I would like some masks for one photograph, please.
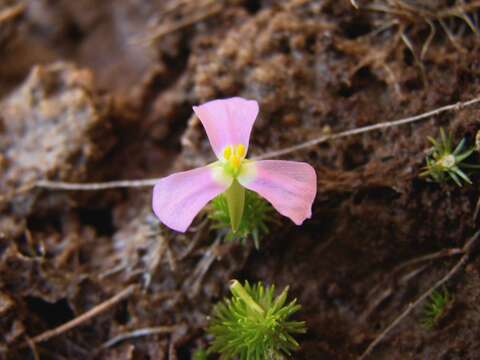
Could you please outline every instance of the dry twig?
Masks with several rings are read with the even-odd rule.
[[[1,11],[0,12],[0,24],[4,23],[4,22],[12,19],[15,18],[20,15],[24,12],[26,7],[24,4],[20,3],[13,6],[7,8]]]
[[[449,272],[413,302],[408,305],[406,309],[377,336],[358,359],[359,360],[365,359],[382,340],[387,336],[390,331],[394,328],[418,306],[432,294],[437,289],[443,285],[453,277],[466,263],[468,261],[475,243],[480,235],[480,231],[472,236],[466,243],[463,248],[464,255],[461,258]]]
[[[59,190],[76,191],[91,191],[111,189],[118,188],[123,188],[127,187],[131,188],[140,187],[149,187],[154,185],[160,179],[157,178],[153,179],[131,180],[110,181],[108,182],[92,183],[84,183],[86,184],[79,183],[59,182],[55,181],[43,180],[37,182],[36,187],[42,188]]]
[[[217,238],[204,254],[202,258],[198,263],[192,275],[185,283],[184,288],[187,289],[187,293],[190,298],[196,297],[200,291],[201,285],[206,274],[210,268],[218,254],[218,250],[220,246],[220,238]]]
[[[157,29],[154,33],[149,36],[145,38],[139,39],[133,39],[132,42],[134,44],[138,44],[147,45],[152,43],[169,34],[173,33],[182,29],[193,25],[196,23],[204,20],[219,13],[223,9],[223,5],[220,3],[214,3],[214,5],[209,9],[203,12],[195,13],[191,16],[181,20],[173,24],[161,27]]]
[[[31,350],[31,352],[34,358],[34,360],[40,360],[40,358],[37,351],[36,346],[28,336],[27,335],[26,340]]]
[[[312,147],[328,141],[377,130],[382,130],[388,128],[415,122],[422,120],[441,113],[454,110],[457,111],[461,109],[475,104],[480,103],[480,96],[468,101],[447,105],[421,114],[414,116],[392,121],[383,122],[353,129],[337,133],[336,134],[324,135],[296,145],[282,149],[274,151],[255,157],[256,160],[274,158]]]
[[[113,306],[123,300],[131,296],[137,288],[137,285],[132,284],[114,296],[110,298],[81,315],[53,329],[49,330],[34,337],[23,345],[23,347],[28,345],[31,346],[38,343],[43,342],[60,335],[88,321],[111,308]]]
[[[480,96],[473,99],[466,101],[448,105],[414,116],[392,121],[383,122],[353,129],[333,134],[324,135],[293,146],[263,154],[258,156],[254,156],[253,159],[257,160],[273,158],[289,154],[298,151],[313,147],[325,142],[341,138],[393,127],[412,123],[449,111],[456,111],[480,103]],[[79,191],[92,191],[118,188],[139,187],[149,187],[154,185],[160,179],[154,179],[130,180],[93,183],[77,183],[59,182],[44,180],[36,182],[36,187],[58,190]]]
[[[128,339],[141,337],[148,336],[163,334],[168,334],[174,332],[178,328],[177,324],[172,326],[162,326],[145,328],[139,329],[129,332],[120,334],[114,337],[101,345],[99,349],[105,349],[113,346],[123,341]]]
[[[376,29],[365,36],[371,37],[390,29],[395,29],[394,33],[395,38],[399,36],[414,58],[415,64],[420,70],[423,82],[426,84],[427,79],[423,61],[426,55],[434,37],[437,32],[436,28],[438,24],[457,51],[463,53],[466,51],[460,44],[457,39],[465,29],[465,24],[474,34],[478,34],[477,10],[480,8],[480,1],[474,0],[467,4],[464,0],[459,0],[455,6],[450,6],[440,7],[420,1],[412,2],[408,2],[404,0],[373,0],[365,3],[365,5],[360,6],[358,2],[354,0],[350,0],[352,6],[359,10],[364,10],[381,13],[385,15],[387,19]],[[418,55],[412,42],[409,35],[415,33],[415,25],[422,25],[424,24],[429,26],[429,33],[424,42]],[[464,22],[459,28],[459,32],[456,36],[452,30],[445,22],[445,20],[451,20],[456,17]],[[371,63],[375,66],[380,67],[384,66],[385,62],[377,62],[372,59]],[[396,47],[386,46],[391,49],[387,52],[387,57]],[[368,55],[361,63],[372,56]],[[370,48],[368,53],[373,53]],[[394,42],[389,40],[389,44]]]

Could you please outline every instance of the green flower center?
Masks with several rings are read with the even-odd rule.
[[[456,161],[455,157],[453,154],[449,154],[440,158],[437,162],[441,167],[448,169],[452,168],[455,165]]]
[[[224,148],[223,153],[223,157],[224,161],[222,162],[225,172],[235,178],[239,175],[243,161],[245,160],[246,150],[245,146],[242,144],[238,144],[236,145],[229,145]]]

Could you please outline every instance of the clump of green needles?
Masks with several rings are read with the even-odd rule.
[[[441,318],[445,315],[447,308],[453,301],[453,299],[448,290],[444,289],[441,291],[434,291],[429,298],[424,308],[421,323],[425,328],[430,329],[434,328],[438,323]]]
[[[242,360],[258,360],[283,359],[285,355],[290,355],[292,351],[297,349],[299,345],[292,335],[306,332],[305,322],[288,320],[290,316],[298,311],[300,308],[295,299],[287,304],[288,287],[283,290],[279,296],[274,296],[275,290],[274,286],[266,287],[261,283],[252,286],[247,282],[243,285],[234,279],[231,285],[232,298],[215,305],[207,332],[214,337],[213,341],[209,349],[209,353],[220,353],[220,359],[227,360],[238,358]]]
[[[427,138],[433,145],[429,151],[426,158],[426,164],[420,176],[427,177],[436,182],[441,183],[451,178],[458,186],[462,187],[462,181],[472,185],[472,181],[464,171],[466,169],[480,169],[480,165],[474,165],[462,163],[475,151],[474,147],[465,149],[465,139],[462,139],[454,149],[451,132],[447,136],[444,130],[440,128],[440,139]]]
[[[259,248],[261,238],[269,232],[267,224],[273,220],[273,209],[271,205],[254,192],[247,190],[245,193],[245,206],[243,215],[237,230],[234,232],[230,226],[231,222],[227,200],[223,194],[218,196],[211,201],[210,212],[209,216],[213,223],[212,227],[218,229],[229,229],[225,236],[225,240],[229,241],[234,240],[246,241],[250,237],[253,239],[255,247]]]

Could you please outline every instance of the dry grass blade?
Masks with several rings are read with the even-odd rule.
[[[175,23],[161,26],[155,31],[150,35],[145,38],[132,39],[132,44],[148,45],[158,40],[167,35],[193,25],[196,23],[204,20],[219,13],[223,9],[223,5],[220,3],[214,3],[212,7],[202,12],[194,13],[194,15],[178,21]]]
[[[278,157],[309,148],[328,141],[355,135],[416,122],[448,111],[457,111],[463,108],[471,106],[480,102],[480,96],[468,101],[448,105],[414,116],[392,121],[383,122],[328,135],[324,135],[293,146],[263,154],[258,156],[254,156],[253,159],[258,160]],[[77,183],[59,182],[44,180],[39,181],[34,185],[39,188],[43,188],[55,190],[82,191],[94,191],[118,188],[143,187],[151,187],[160,179],[156,178],[154,179],[128,180],[94,183]]]
[[[159,178],[152,179],[132,180],[125,180],[115,181],[96,183],[86,183],[84,184],[80,183],[58,182],[46,180],[42,180],[37,182],[35,186],[39,188],[53,189],[57,190],[78,191],[87,191],[104,190],[117,188],[132,187],[149,187],[155,185]]]
[[[477,97],[471,100],[454,104],[448,105],[414,116],[392,121],[383,122],[337,133],[329,135],[324,135],[296,145],[264,154],[253,158],[257,160],[274,158],[312,147],[330,140],[361,134],[376,130],[382,130],[388,128],[411,123],[416,122],[447,111],[457,111],[460,109],[480,103],[480,97]]]
[[[28,192],[34,188],[39,183],[32,182],[28,182],[24,184],[18,188],[8,192],[2,195],[0,195],[0,203],[9,201],[16,196],[20,195],[24,193]]]
[[[377,336],[358,359],[359,360],[365,359],[373,350],[390,332],[394,328],[417,307],[425,300],[436,290],[448,281],[465,265],[469,258],[473,248],[480,235],[480,232],[477,232],[467,241],[463,248],[464,254],[458,262],[453,266],[449,272],[413,302],[408,305],[406,309]]]
[[[395,267],[390,273],[386,282],[380,282],[372,288],[367,297],[373,300],[369,300],[369,304],[366,309],[359,318],[364,321],[389,297],[393,294],[395,288],[400,285],[404,285],[418,274],[424,271],[427,267],[427,265],[422,265],[421,264],[425,262],[447,257],[449,257],[464,254],[464,249],[460,248],[452,248],[441,250],[437,252],[425,255],[409,260]],[[398,281],[397,279],[402,272],[406,269],[414,265],[420,265],[416,268],[405,275],[403,275]],[[388,283],[394,283],[391,285]]]
[[[138,287],[137,285],[131,285],[126,288],[114,296],[105,301],[83,314],[77,317],[72,320],[57,327],[34,337],[29,341],[24,344],[23,343],[23,347],[28,346],[46,341],[52,338],[60,335],[80,325],[104,312],[108,310],[113,306],[123,300],[131,296]]]
[[[217,257],[221,241],[220,242],[220,238],[217,238],[214,243],[210,246],[204,254],[202,258],[198,263],[191,277],[185,282],[184,287],[187,291],[186,292],[190,298],[195,298],[200,291],[203,280],[206,274]]]
[[[0,25],[4,22],[12,19],[15,18],[20,15],[25,11],[25,5],[20,3],[20,4],[15,5],[7,8],[1,11],[0,12]]]
[[[34,360],[40,360],[40,358],[37,351],[36,346],[33,342],[29,337],[26,337],[26,340],[31,350],[31,352],[34,358]]]
[[[440,26],[448,39],[457,50],[462,53],[466,51],[460,44],[457,39],[465,29],[464,25],[459,27],[459,33],[455,35],[452,29],[454,26],[452,20],[457,18],[464,22],[474,34],[478,34],[477,10],[480,8],[480,1],[472,1],[467,4],[465,1],[459,0],[453,5],[438,6],[428,2],[414,1],[416,2],[409,2],[402,0],[377,0],[366,2],[365,6],[361,6],[355,1],[351,0],[352,5],[358,9],[381,13],[385,16],[385,22],[390,22],[394,21],[399,28],[395,31],[401,35],[404,44],[410,51],[414,57],[415,63],[422,73],[422,78],[426,79],[422,61],[426,56],[426,54],[437,32],[435,27]],[[419,59],[409,35],[418,35],[420,28],[426,24],[430,27],[429,32],[421,48]],[[381,32],[374,30],[370,35]],[[449,20],[449,25],[444,21]]]
[[[121,334],[117,335],[100,346],[100,349],[105,349],[113,346],[119,343],[129,339],[148,336],[173,333],[179,327],[175,325],[173,326],[162,326],[145,328],[139,329]]]
[[[432,41],[436,33],[436,29],[434,24],[431,20],[427,19],[426,21],[430,28],[430,30],[429,34],[422,47],[420,58],[422,60],[424,59]]]

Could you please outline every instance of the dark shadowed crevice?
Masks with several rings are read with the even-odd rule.
[[[371,25],[365,17],[355,17],[349,21],[342,24],[341,27],[346,38],[353,39],[360,37],[367,34],[372,31]]]
[[[115,228],[113,224],[111,208],[81,208],[77,210],[80,218],[81,223],[85,225],[89,225],[95,228],[98,235],[103,236],[111,236],[115,232]]]
[[[244,4],[246,5],[244,5],[246,9],[250,14],[254,14],[258,12],[261,9],[262,5],[260,0],[246,0]]]
[[[34,314],[48,325],[48,327],[52,327],[57,326],[66,322],[74,318],[74,314],[66,299],[62,299],[54,303],[47,302],[42,299],[37,297],[32,297],[30,296],[26,298],[27,306],[30,312],[34,313]]]

